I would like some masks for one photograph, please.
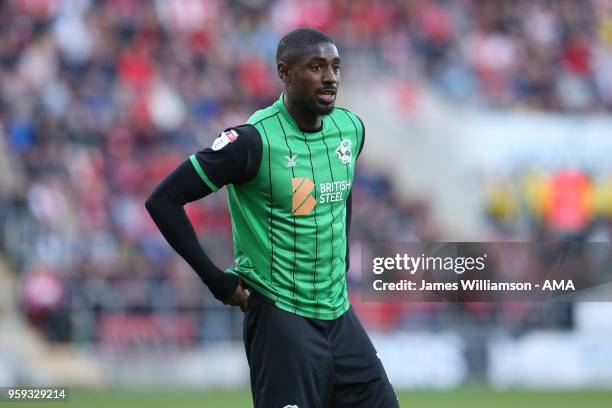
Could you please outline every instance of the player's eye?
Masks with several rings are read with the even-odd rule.
[[[333,65],[332,68],[335,73],[338,73],[340,71],[341,67],[342,66],[335,64],[337,65]]]
[[[317,72],[320,70],[320,66],[318,65],[311,65],[310,68],[312,71]]]

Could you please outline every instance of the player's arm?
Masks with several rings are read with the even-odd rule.
[[[350,251],[349,238],[350,228],[352,217],[352,190],[347,197],[346,206],[346,219],[345,223],[346,229],[346,271],[348,272],[350,265]],[[357,119],[358,119],[362,129],[361,138],[361,142],[358,150],[357,157],[359,157],[363,149],[365,142],[365,126],[362,121],[360,117],[356,115]]]
[[[346,229],[346,254],[345,258],[346,262],[346,272],[348,272],[350,265],[350,251],[349,238],[350,228],[352,216],[352,192],[350,192],[347,198],[346,205],[346,219],[345,223]]]
[[[216,298],[223,301],[232,295],[238,285],[238,278],[226,274],[214,265],[200,245],[194,229],[183,208],[185,204],[200,199],[211,193],[211,189],[202,184],[192,165],[188,160],[182,163],[159,184],[147,200],[145,205],[149,213],[164,237],[171,246],[181,257],[185,259],[211,291]]]
[[[365,126],[362,120],[359,116],[355,115],[359,121],[360,124],[362,129],[361,136],[361,142],[358,151],[357,157],[359,157],[361,154],[365,144]]]
[[[164,237],[175,251],[186,260],[217,299],[230,304],[245,307],[239,280],[236,276],[224,272],[214,265],[201,246],[192,225],[183,208],[185,204],[202,198],[226,184],[246,182],[255,177],[261,160],[261,140],[256,129],[251,124],[225,131],[215,142],[214,149],[205,149],[193,155],[181,164],[158,185],[147,200],[145,206]],[[224,139],[229,131],[236,136],[234,140]]]

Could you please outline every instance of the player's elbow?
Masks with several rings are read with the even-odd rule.
[[[176,193],[175,193],[170,189],[158,186],[150,195],[145,202],[145,207],[153,219],[165,212],[180,208],[185,204]]]
[[[158,190],[153,191],[150,195],[145,202],[145,207],[151,217],[155,219],[156,214],[158,214],[162,211],[164,204],[163,194]]]
[[[148,212],[152,217],[157,207],[157,203],[156,198],[154,193],[149,196],[145,202],[145,207]]]

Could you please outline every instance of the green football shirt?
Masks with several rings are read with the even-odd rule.
[[[190,157],[194,168],[209,188],[214,191],[227,184],[229,209],[231,214],[235,265],[226,272],[235,274],[281,309],[306,317],[328,320],[341,316],[349,307],[346,282],[348,235],[347,205],[353,181],[355,162],[364,144],[364,126],[360,119],[348,110],[337,108],[323,118],[321,130],[314,132],[302,132],[287,110],[282,95],[274,104],[253,114],[245,125],[225,130],[214,142],[212,148],[203,150]]]

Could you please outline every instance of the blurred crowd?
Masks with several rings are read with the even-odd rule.
[[[559,169],[553,172],[538,171],[533,169],[510,176],[498,178],[489,184],[487,200],[487,212],[492,228],[493,234],[502,239],[514,236],[528,236],[540,240],[570,239],[591,242],[610,242],[612,238],[612,177],[608,175],[595,175],[583,170],[575,169]]]
[[[274,55],[279,37],[296,26],[312,26],[328,32],[338,44],[349,76],[369,67],[411,82],[424,83],[454,101],[490,107],[579,112],[596,112],[612,110],[612,10],[606,1],[500,1],[260,0],[161,0],[146,2],[126,0],[8,0],[0,5],[0,249],[19,273],[24,310],[33,322],[46,327],[50,339],[95,339],[98,318],[108,312],[196,311],[194,330],[204,332],[214,317],[203,316],[200,310],[209,299],[188,267],[171,251],[146,214],[143,203],[155,184],[191,152],[209,146],[221,129],[244,122],[251,112],[274,101],[281,90],[275,76]],[[437,238],[425,202],[406,203],[396,199],[386,179],[361,169],[356,181],[353,240],[412,240]],[[231,234],[224,192],[188,206],[188,213],[209,252],[221,267],[231,265]]]

